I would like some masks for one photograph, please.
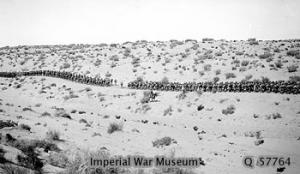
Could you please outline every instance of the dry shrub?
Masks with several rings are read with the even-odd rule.
[[[169,137],[164,137],[160,139],[158,139],[152,142],[153,146],[153,147],[157,147],[168,146],[172,143],[175,142],[173,143],[177,142],[173,139]]]
[[[289,50],[288,52],[287,50],[287,55],[290,56],[296,56],[300,54],[300,51],[298,50]]]
[[[296,72],[298,68],[298,66],[296,65],[292,65],[287,67],[289,73],[290,72]]]
[[[77,152],[73,154],[74,155],[69,157],[69,161],[68,163],[65,171],[60,173],[61,174],[88,174],[90,173],[89,164],[91,158],[96,159],[108,159],[109,157],[109,153],[103,150],[92,151],[88,151],[84,150],[84,151]],[[108,169],[103,173],[109,173]]]
[[[149,103],[151,98],[150,99],[151,93],[151,91],[144,91],[143,96],[143,97],[140,102],[143,104],[148,103]]]
[[[123,127],[123,125],[119,123],[110,123],[110,124],[107,131],[110,135],[111,134],[114,132],[118,131],[122,131]]]
[[[235,110],[235,106],[233,105],[228,106],[225,110],[224,108],[222,111],[222,114],[226,115],[231,114],[233,114]]]
[[[266,59],[272,56],[273,55],[269,52],[264,52],[264,54],[259,55],[259,58],[262,59]]]
[[[172,106],[169,106],[166,110],[165,109],[163,114],[164,116],[168,115],[172,115],[172,110],[173,112]]]
[[[204,64],[204,71],[210,71],[212,66],[210,64],[206,64],[205,66]]]
[[[233,78],[235,78],[237,76],[233,73],[226,73],[225,75],[226,79]]]
[[[58,131],[54,130],[49,130],[46,134],[46,139],[52,141],[59,141],[60,139],[60,133]]]
[[[246,66],[250,63],[249,62],[248,60],[244,60],[241,62],[241,66]]]

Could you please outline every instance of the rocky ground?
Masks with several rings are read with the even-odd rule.
[[[139,155],[150,157],[161,155],[172,157],[201,157],[206,165],[191,169],[130,168],[126,169],[118,169],[118,173],[300,173],[300,99],[299,95],[263,93],[232,93],[174,92],[160,91],[156,101],[143,104],[144,91],[128,89],[119,85],[139,78],[158,81],[164,79],[181,82],[196,81],[235,81],[259,79],[284,80],[294,79],[299,80],[300,40],[258,41],[252,39],[245,41],[234,41],[203,39],[203,41],[196,40],[155,42],[142,41],[119,44],[33,46],[4,47],[0,49],[0,71],[56,70],[74,72],[103,78],[107,77],[116,79],[116,85],[112,87],[102,87],[87,85],[50,77],[38,77],[0,78],[0,131],[1,135],[0,154],[0,163],[4,172],[14,171],[21,173],[36,171],[55,173],[82,173],[87,166],[87,159],[96,154],[108,156],[123,155]],[[245,155],[255,156],[268,155],[290,157],[292,163],[283,169],[276,167],[257,167],[250,169],[243,166],[242,160]]]

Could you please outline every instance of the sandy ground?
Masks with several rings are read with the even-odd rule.
[[[266,155],[290,157],[291,163],[282,173],[300,173],[300,100],[299,95],[256,93],[199,93],[193,92],[187,93],[185,97],[179,97],[182,92],[160,92],[157,101],[145,104],[141,103],[144,91],[127,89],[119,86],[109,87],[97,87],[49,77],[21,77],[17,79],[0,78],[0,120],[10,120],[30,126],[31,130],[27,131],[18,127],[8,127],[0,129],[2,136],[8,133],[19,139],[45,139],[47,131],[54,130],[60,133],[60,141],[52,141],[67,154],[71,154],[77,151],[105,149],[112,155],[140,155],[151,157],[158,155],[175,155],[175,157],[201,157],[207,165],[194,169],[194,173],[276,173],[277,167],[269,167],[249,169],[243,166],[242,161],[243,157],[247,155],[253,156]],[[110,72],[112,78],[125,83],[141,77],[145,80],[160,80],[165,76],[171,81],[204,81],[211,80],[217,76],[222,81],[232,80],[239,81],[251,74],[254,80],[265,76],[271,80],[288,80],[290,76],[300,75],[299,70],[290,73],[286,67],[299,64],[300,59],[292,56],[287,56],[287,50],[299,49],[299,42],[279,42],[263,41],[256,45],[249,45],[247,41],[230,42],[224,41],[215,41],[211,43],[193,42],[177,44],[172,48],[170,42],[129,43],[115,47],[97,45],[84,47],[50,46],[46,48],[5,48],[0,51],[1,71],[13,71],[45,69],[70,71],[103,77]],[[6,150],[5,158],[13,160],[13,154],[18,154],[17,149],[13,148],[1,140],[1,148]],[[153,141],[167,136],[177,141],[161,147],[154,147]],[[124,126],[122,130],[111,133],[107,132],[110,123],[118,123]],[[62,170],[47,162],[45,170],[55,173]],[[245,66],[240,65],[234,70],[234,60],[249,60],[249,64]],[[265,52],[270,52],[273,59],[269,62],[258,57]],[[225,115],[221,111],[232,105],[235,107],[234,113]],[[280,60],[283,64],[281,68],[273,69],[269,66]],[[237,77],[226,79],[225,74],[232,71]],[[131,61],[136,58],[140,58],[140,63],[135,68]],[[71,118],[62,118],[60,112],[67,113]],[[64,69],[60,66],[67,62],[71,66]],[[254,144],[259,140],[265,140],[261,145]],[[203,68],[208,64],[212,65],[209,70]],[[205,106],[202,110],[196,110],[199,105]],[[124,56],[125,49],[130,51],[129,55]],[[223,56],[216,56],[215,52],[222,52]],[[49,154],[45,153],[40,156],[46,159]],[[144,173],[150,173],[154,171],[145,169]],[[97,60],[101,61],[100,65],[94,65]],[[118,61],[114,60],[113,55],[117,55]],[[218,68],[221,73],[216,75]],[[195,65],[195,59],[200,63]],[[243,55],[236,54],[243,51]],[[277,47],[280,51],[274,52]],[[111,68],[112,63],[117,65]],[[281,116],[273,118],[276,114]],[[157,60],[159,54],[161,59]]]

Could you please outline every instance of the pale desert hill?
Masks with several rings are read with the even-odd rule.
[[[299,80],[300,40],[266,41],[232,41],[203,39],[203,41],[188,40],[184,41],[148,42],[149,41],[129,42],[121,44],[32,46],[4,47],[0,49],[0,71],[54,70],[69,71],[87,75],[117,79],[117,86],[102,87],[77,83],[61,79],[36,76],[32,77],[0,78],[0,117],[2,121],[0,125],[1,140],[0,153],[1,166],[6,170],[15,170],[19,166],[52,173],[72,173],[81,171],[80,164],[86,163],[85,155],[102,152],[109,156],[120,155],[142,155],[148,157],[159,155],[182,157],[201,157],[206,164],[194,169],[171,170],[147,168],[143,169],[131,168],[118,170],[118,173],[273,173],[299,173],[300,169],[300,99],[299,95],[266,93],[231,93],[225,92],[217,93],[160,91],[156,101],[148,103],[141,102],[144,96],[144,90],[135,90],[120,86],[121,81],[125,84],[141,76],[145,80],[161,81],[165,76],[169,81],[187,82],[192,81],[237,81],[255,79],[286,80],[292,77]],[[267,155],[291,157],[291,164],[281,171],[274,167],[248,169],[242,165],[242,158],[247,155],[255,156]],[[30,159],[40,159],[42,164],[30,165]],[[30,151],[30,147],[34,148],[34,152]],[[165,141],[155,141],[164,138]],[[25,168],[18,169],[24,172]],[[110,127],[115,123],[116,127]]]

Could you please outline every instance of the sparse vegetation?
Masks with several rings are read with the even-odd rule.
[[[166,110],[164,110],[163,116],[170,115],[172,115],[173,110],[172,107],[173,106],[169,106]]]
[[[219,69],[218,68],[215,72],[217,76],[218,75],[221,74],[221,70]]]
[[[235,78],[237,76],[233,73],[226,73],[225,75],[226,79]]]
[[[25,124],[21,124],[18,126],[22,129],[29,131],[31,130],[31,127]]]
[[[287,67],[289,73],[290,72],[291,73],[292,72],[296,72],[298,68],[298,66],[296,65],[292,65]]]
[[[249,62],[248,60],[244,60],[241,62],[241,66],[246,66],[250,63]]]
[[[50,140],[51,141],[59,141],[60,139],[60,133],[58,131],[54,130],[49,130],[46,134],[46,139]]]
[[[123,125],[118,123],[111,123],[108,128],[107,132],[110,134],[111,134],[117,131],[122,131],[123,127]]]
[[[206,64],[205,66],[204,64],[204,71],[211,71],[211,65],[210,64]]]
[[[160,139],[158,139],[152,142],[154,148],[155,147],[159,147],[168,146],[172,143],[176,143],[177,142],[173,139],[169,137],[164,137]]]
[[[235,111],[235,106],[233,105],[228,106],[225,110],[224,108],[222,111],[222,114],[226,115],[233,114]]]
[[[259,58],[262,59],[266,59],[271,57],[273,55],[269,52],[264,52],[264,54],[259,55]]]
[[[287,53],[288,56],[296,56],[300,54],[300,50],[288,50]]]
[[[186,91],[182,91],[178,96],[175,97],[178,98],[180,100],[184,100],[187,96],[186,92],[187,93]]]

